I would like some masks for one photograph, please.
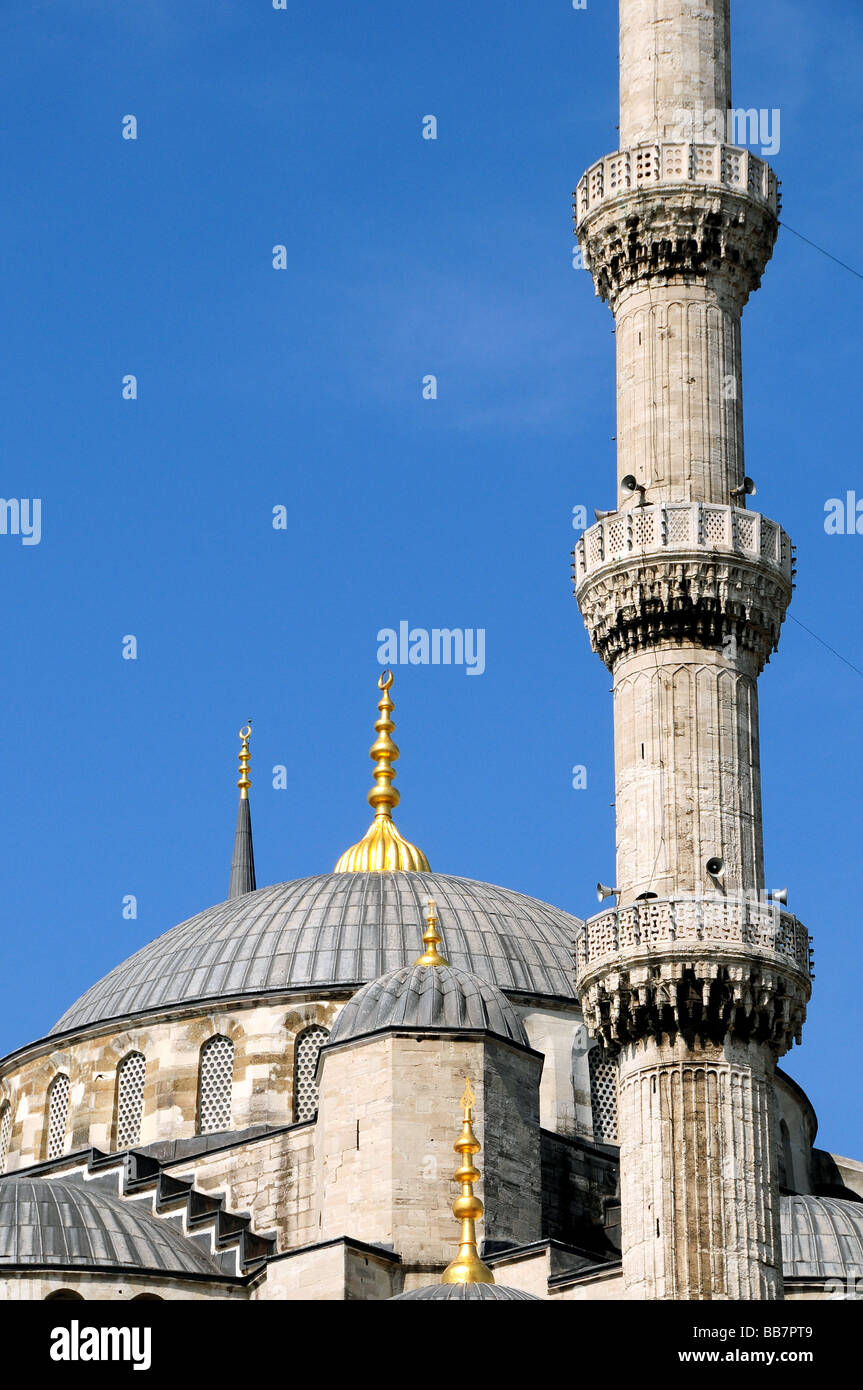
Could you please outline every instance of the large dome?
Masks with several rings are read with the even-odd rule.
[[[445,953],[451,964],[507,991],[574,1001],[572,950],[578,919],[543,902],[503,888],[463,878],[428,872],[395,871],[320,875],[260,889],[207,909],[146,945],[90,988],[61,1018],[51,1033],[62,1033],[99,1022],[198,1001],[333,987],[355,987],[414,962],[420,949],[427,899],[436,899]]]

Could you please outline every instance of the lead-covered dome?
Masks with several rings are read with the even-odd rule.
[[[504,888],[464,878],[429,872],[385,871],[317,875],[247,893],[202,912],[149,943],[92,986],[61,1018],[51,1032],[60,1033],[104,1021],[197,1001],[307,991],[311,988],[356,987],[415,961],[427,900],[434,897],[450,964],[506,991],[575,1002],[572,965],[573,941],[578,919],[541,901]]]
[[[518,1013],[497,987],[469,973],[446,964],[426,965],[417,963],[387,974],[361,988],[344,1006],[334,1024],[329,1041],[331,1045],[391,1028],[459,1030],[465,1029],[488,1032],[525,1048],[530,1044]]]
[[[174,1225],[149,1213],[141,1201],[129,1202],[96,1186],[71,1178],[60,1180],[11,1176],[0,1181],[0,1274],[5,1265],[68,1268],[102,1268],[199,1276],[220,1277],[223,1273],[215,1259]]]
[[[780,1202],[784,1277],[833,1278],[843,1280],[850,1275],[863,1279],[863,1202],[809,1195],[783,1196]]]

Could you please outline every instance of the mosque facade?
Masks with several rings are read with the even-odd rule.
[[[818,1149],[813,1105],[777,1064],[801,1035],[812,982],[810,932],[764,884],[757,678],[776,646],[794,582],[794,548],[781,526],[746,505],[754,490],[744,471],[740,326],[745,301],[758,288],[778,231],[779,188],[769,164],[744,148],[694,136],[697,112],[731,109],[729,0],[620,0],[621,106],[619,148],[590,167],[575,191],[576,231],[596,287],[615,315],[618,394],[618,503],[582,535],[573,554],[574,591],[593,647],[613,677],[618,861],[614,885],[599,885],[600,911],[584,920],[506,888],[439,873],[396,828],[393,675],[380,675],[370,829],[328,873],[257,888],[250,812],[250,727],[241,730],[238,816],[227,900],[174,927],[123,962],[74,1002],[48,1035],[0,1060],[0,1297],[5,1299],[524,1300],[823,1299],[863,1281],[863,1163]]]

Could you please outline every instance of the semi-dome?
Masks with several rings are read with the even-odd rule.
[[[543,1301],[533,1295],[524,1291],[501,1285],[480,1283],[457,1284],[425,1286],[396,1296],[389,1301],[427,1300],[488,1301]]]
[[[149,943],[92,986],[61,1018],[51,1032],[60,1033],[111,1019],[202,1001],[361,985],[414,962],[427,899],[435,898],[449,963],[502,990],[575,1002],[572,969],[573,938],[579,919],[538,900],[494,885],[432,872],[384,871],[317,875],[249,892],[206,910]]]
[[[148,1212],[141,1201],[128,1202],[90,1183],[11,1176],[0,1181],[0,1265],[69,1268],[109,1267],[122,1270],[218,1277],[223,1273],[216,1261],[195,1242],[186,1238],[180,1229]]]
[[[486,1031],[522,1046],[529,1046],[525,1029],[517,1012],[498,988],[470,973],[451,966],[414,964],[389,973],[362,987],[346,1004],[337,1018],[330,1035],[331,1045],[394,1027],[449,1030],[462,1029]]]
[[[806,1195],[794,1195],[781,1198],[781,1220],[784,1274],[786,1278],[801,1277],[845,1279],[850,1273],[863,1279],[863,1202]]]

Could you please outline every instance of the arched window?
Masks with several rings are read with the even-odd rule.
[[[70,1289],[60,1289],[46,1295],[44,1301],[84,1301],[83,1297],[80,1293]]]
[[[294,1122],[300,1122],[315,1119],[318,1108],[318,1088],[316,1082],[316,1075],[319,1053],[329,1035],[328,1030],[319,1025],[310,1025],[298,1034],[295,1041],[294,1087]]]
[[[10,1139],[12,1118],[10,1105],[7,1101],[0,1108],[0,1174],[5,1172]]]
[[[217,1132],[230,1129],[231,1123],[234,1046],[230,1039],[221,1035],[215,1035],[203,1045],[200,1055],[198,1112],[198,1132],[202,1134]]]
[[[115,1146],[118,1150],[131,1148],[140,1142],[140,1136],[146,1063],[142,1053],[134,1051],[126,1055],[120,1063],[117,1072],[117,1082]]]
[[[50,1160],[62,1155],[65,1143],[69,1102],[70,1083],[67,1075],[59,1072],[52,1081],[48,1089],[48,1129],[46,1151],[46,1158]]]
[[[600,1045],[596,1045],[588,1054],[592,1118],[594,1140],[599,1143],[617,1143],[617,1064]]]

